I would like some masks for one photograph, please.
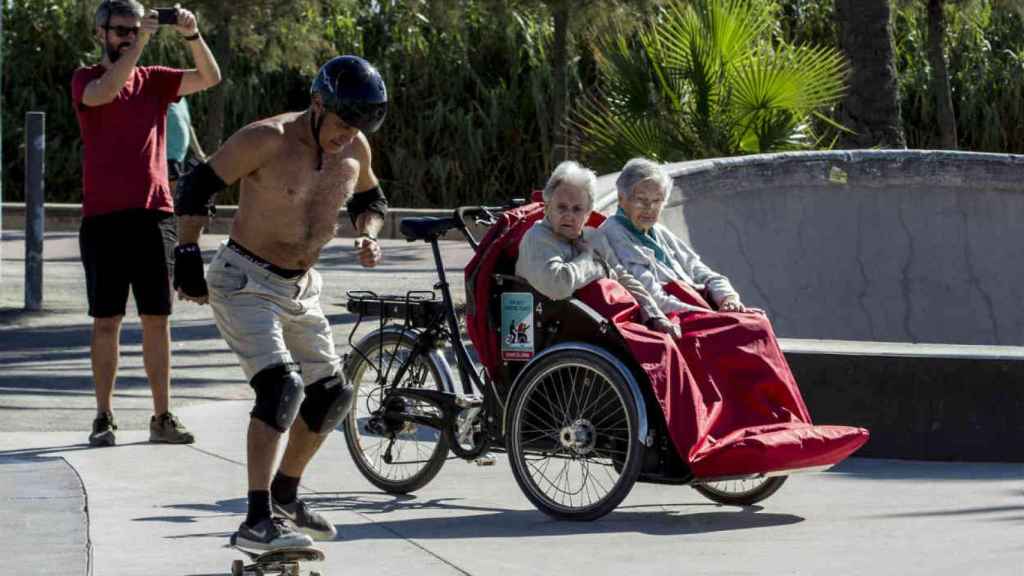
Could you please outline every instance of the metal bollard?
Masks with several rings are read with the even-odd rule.
[[[3,266],[2,243],[3,230],[2,223],[3,219],[2,214],[3,195],[2,184],[2,162],[0,162],[0,285],[2,285],[2,270]],[[0,72],[3,68],[3,36],[4,25],[3,10],[0,8]],[[0,127],[0,143],[2,143],[2,127]],[[0,98],[0,113],[3,108],[2,101]],[[0,158],[2,158],[2,144],[0,144]],[[0,74],[0,85],[2,85],[2,74]]]
[[[25,309],[34,311],[41,310],[43,298],[43,247],[44,223],[45,123],[45,112],[27,112],[25,126],[26,140],[25,185],[26,214],[25,219]]]

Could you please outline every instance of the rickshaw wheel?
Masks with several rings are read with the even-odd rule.
[[[402,362],[414,352],[414,339],[408,334],[389,333],[384,335],[383,340],[376,336],[368,337],[356,346],[359,351],[353,351],[347,372],[354,389],[355,400],[350,413],[342,424],[347,447],[356,466],[371,483],[388,493],[405,494],[421,488],[434,478],[445,462],[449,448],[448,442],[440,430],[407,422],[397,427],[385,417],[378,425],[385,428],[384,432],[367,429],[372,416],[381,414],[382,407],[390,407],[406,413],[428,414],[440,417],[441,409],[431,404],[404,398],[389,402],[385,401],[380,377],[375,367],[377,362],[390,379],[396,374]],[[441,370],[429,357],[421,355],[404,375],[403,387],[442,390]]]
[[[620,369],[596,353],[581,349],[564,349],[549,354],[528,365],[519,379],[509,404],[506,445],[513,474],[522,491],[539,510],[557,519],[574,520],[594,520],[612,511],[628,494],[639,475],[644,447],[639,440],[637,407],[630,387]]]
[[[695,490],[712,501],[722,504],[729,505],[750,506],[771,496],[783,485],[787,478],[785,475],[767,478],[729,480],[691,485]]]

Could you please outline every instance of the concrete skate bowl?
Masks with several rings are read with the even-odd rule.
[[[748,303],[768,309],[780,336],[803,338],[997,345],[1024,345],[1024,156],[922,151],[852,151],[816,153],[792,153],[673,164],[666,167],[677,184],[665,213],[666,224],[688,241],[711,267],[728,275]]]
[[[771,318],[816,421],[865,425],[873,436],[860,455],[950,460],[1024,460],[1024,329],[1024,156],[934,151],[838,151],[776,154],[667,164],[676,185],[663,217],[666,224],[696,249],[708,265],[729,276],[747,304],[765,309]],[[602,178],[602,208],[609,211],[615,174]]]

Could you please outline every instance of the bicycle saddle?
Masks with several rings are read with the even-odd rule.
[[[429,240],[440,236],[452,229],[458,228],[462,225],[454,218],[418,217],[420,218],[403,218],[400,223],[400,231],[405,238],[410,241],[419,240]]]

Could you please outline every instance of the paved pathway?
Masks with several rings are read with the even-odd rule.
[[[602,574],[1011,575],[1024,574],[1024,464],[959,464],[851,459],[833,471],[797,476],[759,507],[718,507],[687,487],[638,485],[618,510],[594,523],[553,522],[532,508],[516,486],[503,455],[493,467],[481,468],[452,459],[433,482],[414,495],[399,497],[380,493],[354,470],[340,435],[331,436],[303,481],[302,493],[338,527],[340,540],[322,544],[329,557],[321,570],[328,575],[357,574]],[[47,313],[21,314],[19,237],[5,232],[0,311],[0,552],[16,574],[193,575],[227,574],[235,553],[222,547],[245,515],[244,432],[252,395],[203,307],[182,304],[174,319],[175,406],[199,439],[194,446],[161,446],[145,444],[149,399],[142,373],[136,320],[128,318],[116,410],[123,425],[116,448],[89,449],[84,444],[93,409],[88,357],[88,325],[73,235],[52,235],[47,244]],[[393,291],[431,283],[429,260],[421,246],[388,240],[384,273],[354,267],[347,241],[338,240],[326,250],[326,304],[338,303],[347,287]],[[340,345],[351,319],[338,307],[329,309]],[[467,248],[453,243],[444,250],[456,270],[469,258]]]

